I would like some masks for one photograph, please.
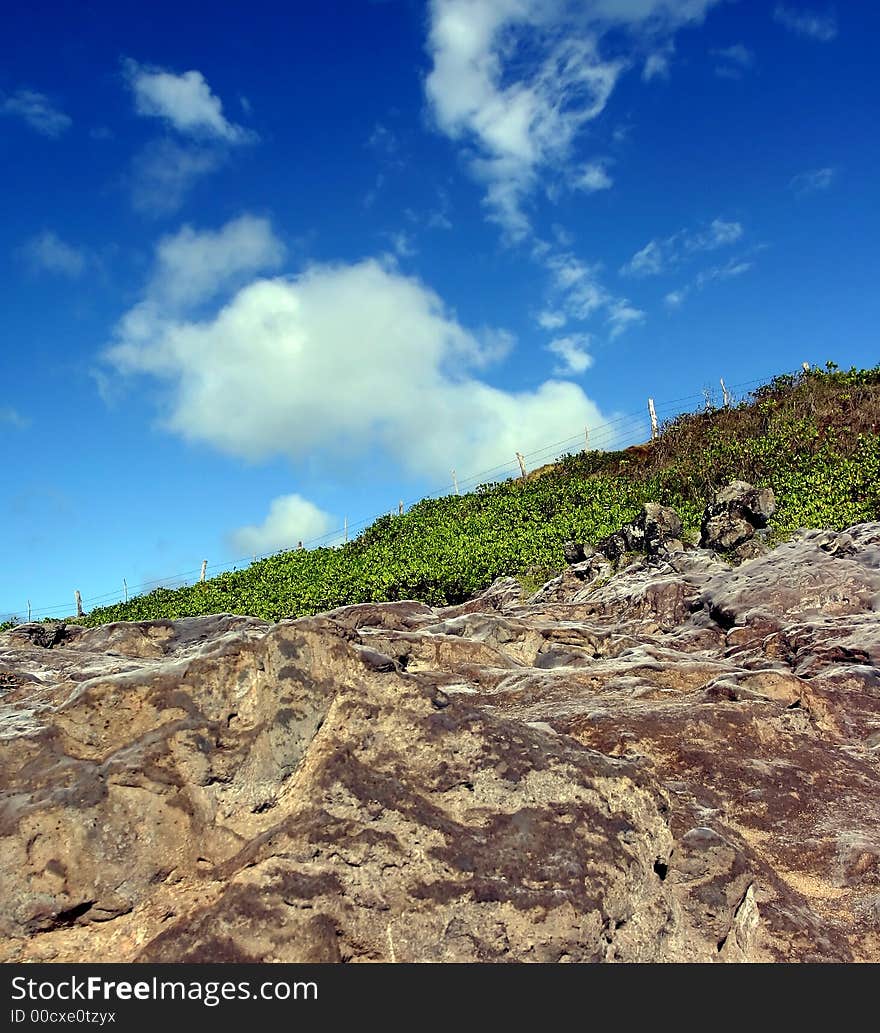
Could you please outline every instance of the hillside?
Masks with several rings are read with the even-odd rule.
[[[785,540],[800,527],[839,529],[880,516],[880,368],[840,371],[830,363],[824,368],[776,378],[733,407],[683,415],[663,425],[656,442],[619,452],[586,452],[568,456],[536,477],[482,486],[471,494],[422,501],[401,517],[382,517],[346,546],[282,553],[198,584],[173,590],[163,588],[116,605],[93,609],[80,622],[92,626],[114,621],[185,617],[224,612],[255,616],[270,621],[313,614],[346,604],[416,599],[435,606],[458,604],[487,587],[497,576],[519,576],[525,588],[534,588],[564,566],[562,547],[567,539],[593,543],[632,519],[646,500],[676,507],[683,520],[685,537],[696,539],[702,509],[714,490],[735,478],[774,490],[779,506],[768,531],[771,543]]]

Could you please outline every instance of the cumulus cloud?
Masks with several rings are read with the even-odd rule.
[[[739,240],[743,233],[743,226],[737,222],[728,222],[716,217],[707,227],[695,231],[682,230],[664,239],[654,239],[637,252],[619,271],[624,276],[643,277],[658,275],[681,264],[685,260],[698,253],[711,251],[731,244]]]
[[[222,102],[212,91],[201,72],[193,69],[180,74],[161,68],[142,65],[131,59],[123,61],[123,72],[134,97],[137,114],[158,118],[183,135],[217,139],[229,144],[247,143],[256,137],[252,132],[227,120],[223,113]]]
[[[634,58],[629,54],[603,57],[600,44],[606,32],[623,29],[633,55],[648,46],[658,55],[669,53],[669,35],[682,25],[700,19],[717,0],[594,0],[574,5],[557,0],[431,0],[427,47],[433,66],[425,81],[426,95],[438,129],[466,148],[472,173],[485,184],[489,214],[513,240],[523,239],[531,230],[525,202],[548,170],[568,168],[573,143],[584,127],[602,113],[618,79]]]
[[[512,340],[502,331],[473,332],[461,325],[429,287],[374,259],[349,264],[313,265],[295,277],[258,278],[239,290],[217,310],[199,319],[149,302],[149,295],[122,318],[104,358],[119,375],[150,375],[160,383],[163,427],[191,441],[204,442],[227,454],[258,462],[281,454],[295,461],[319,455],[327,460],[382,451],[411,473],[446,477],[450,466],[479,471],[572,434],[571,429],[603,422],[595,404],[574,384],[549,379],[530,390],[511,392],[494,387],[476,374],[501,360]]]
[[[836,38],[838,32],[836,18],[833,12],[823,13],[793,8],[780,4],[774,8],[773,16],[776,21],[792,32],[823,42],[828,42]]]
[[[268,513],[262,524],[243,526],[230,534],[230,543],[237,552],[248,555],[272,553],[284,549],[294,549],[300,541],[305,543],[325,535],[336,526],[337,520],[297,493],[276,498],[271,502]]]
[[[278,268],[285,258],[285,247],[275,234],[268,219],[245,214],[225,224],[220,230],[196,230],[187,224],[174,234],[163,237],[156,247],[156,267],[148,290],[151,300],[177,308],[196,305],[258,272]]]
[[[20,249],[20,254],[32,271],[52,273],[74,279],[80,276],[86,267],[86,256],[83,251],[65,242],[53,231],[45,230],[23,243]]]
[[[575,334],[554,339],[546,346],[547,350],[558,357],[561,361],[554,369],[554,374],[564,376],[577,375],[581,374],[591,367],[593,363],[592,357],[587,350],[591,340],[590,335],[586,334]]]
[[[56,139],[71,127],[72,119],[54,106],[46,95],[32,90],[19,89],[9,97],[0,97],[0,114],[21,118],[31,128],[42,135]]]
[[[825,167],[801,173],[791,179],[789,186],[798,196],[802,196],[830,188],[836,176],[836,169],[832,167]]]

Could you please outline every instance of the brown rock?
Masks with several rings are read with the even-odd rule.
[[[880,524],[864,524],[837,536],[813,531],[736,569],[700,549],[641,562],[608,579],[590,579],[583,560],[523,604],[517,581],[502,578],[476,600],[439,611],[413,601],[346,607],[318,617],[274,624],[230,615],[88,628],[48,644],[19,629],[0,637],[0,872],[0,961],[614,961],[879,960],[880,796]]]

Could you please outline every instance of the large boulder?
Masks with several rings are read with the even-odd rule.
[[[707,505],[702,516],[700,547],[726,552],[739,549],[754,537],[756,530],[763,529],[776,510],[775,496],[771,488],[758,489],[744,481],[736,480],[716,492],[712,502]],[[744,550],[743,559],[750,552],[756,555],[761,549]]]

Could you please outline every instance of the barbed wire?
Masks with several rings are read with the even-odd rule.
[[[641,411],[620,415],[600,425],[583,429],[567,438],[522,454],[533,468],[540,457],[545,464],[560,457],[577,445],[577,450],[604,451],[606,446],[624,447],[637,443],[634,438],[645,440],[650,434],[650,422]],[[405,511],[422,500],[443,498],[463,489],[493,483],[519,473],[518,460],[514,458],[505,463],[462,478],[434,492],[404,503]],[[395,515],[392,511],[372,515],[301,542],[305,549],[345,544],[339,539],[366,528],[382,516]],[[128,599],[143,594],[146,589],[183,587],[192,583],[196,575],[202,575],[200,567],[186,572],[145,581],[129,587],[127,591]],[[253,565],[287,550],[283,549],[244,557],[228,563],[209,564],[204,571],[218,573],[236,571],[240,564]],[[700,393],[655,403],[656,414],[668,417],[673,407],[696,401],[711,404],[711,390],[705,389]],[[81,599],[90,609],[123,601],[125,591],[115,590]],[[30,610],[30,620],[69,614],[70,603]],[[727,385],[728,395],[768,382],[768,377]],[[25,616],[25,611],[3,614],[4,620],[19,620]],[[674,415],[682,415],[682,410],[678,409]]]

